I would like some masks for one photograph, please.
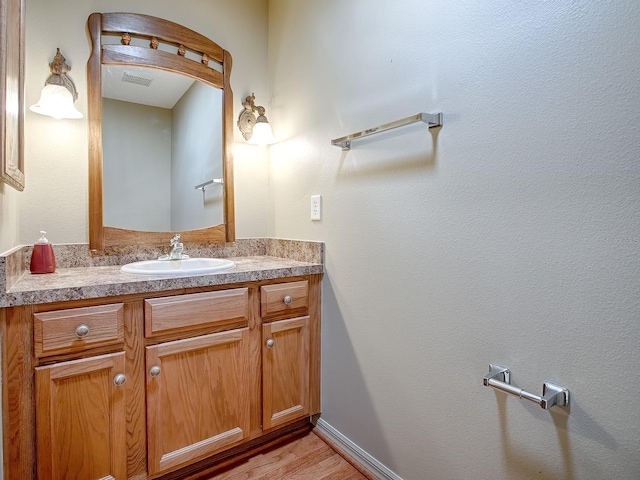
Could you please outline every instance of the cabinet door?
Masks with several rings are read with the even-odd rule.
[[[84,479],[125,480],[127,475],[126,428],[126,411],[124,381],[125,353],[115,353],[36,368],[37,467],[39,480]]]
[[[292,319],[263,324],[262,330],[263,338],[263,429],[267,430],[309,415],[309,341],[310,337],[309,326],[309,317],[301,317]]]
[[[146,347],[147,387],[148,466],[151,475],[174,469],[182,465],[205,457],[247,438],[250,432],[250,391],[248,339],[248,329],[245,328],[187,339]]]

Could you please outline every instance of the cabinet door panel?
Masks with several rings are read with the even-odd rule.
[[[293,319],[278,321],[263,325],[262,329],[263,339],[263,429],[267,430],[309,415],[309,317],[301,317]]]
[[[248,367],[248,328],[235,330],[146,347],[147,375],[148,454],[149,464],[149,473],[153,475],[208,456],[248,437],[250,432],[249,372]]]
[[[111,354],[36,368],[36,407],[38,466],[38,476],[39,480],[80,479],[106,479],[123,480],[127,478],[125,388],[114,383],[115,376],[124,372],[125,362],[125,353]]]

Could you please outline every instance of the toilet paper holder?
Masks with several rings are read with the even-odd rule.
[[[510,384],[510,370],[505,367],[493,364],[490,364],[490,372],[484,376],[483,384],[497,389],[507,393],[533,402],[539,404],[541,408],[547,410],[553,406],[569,407],[569,390],[563,387],[546,382],[543,383],[543,391],[541,396],[528,392],[515,386]]]

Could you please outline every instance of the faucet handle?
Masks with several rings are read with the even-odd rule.
[[[170,244],[172,247],[180,242],[181,235],[178,233],[179,234],[175,234],[173,238],[171,239]]]

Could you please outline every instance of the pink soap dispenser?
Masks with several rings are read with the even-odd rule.
[[[41,236],[33,248],[30,264],[30,271],[34,274],[42,274],[55,272],[56,264],[52,245],[47,240],[45,231],[40,231]]]

